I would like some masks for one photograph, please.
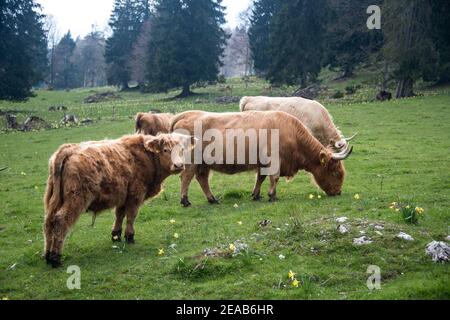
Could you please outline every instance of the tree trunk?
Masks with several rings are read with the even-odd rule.
[[[187,83],[183,85],[183,89],[181,94],[177,97],[183,98],[186,97],[190,97],[188,96],[192,95],[192,91],[190,89],[190,85],[191,84]]]
[[[406,79],[401,79],[398,83],[396,93],[396,98],[398,99],[407,97],[411,97],[415,95],[413,91],[413,87],[414,81],[410,78],[404,78]]]
[[[381,91],[387,91],[387,87],[389,79],[389,65],[386,59],[384,62],[383,77],[383,81]]]

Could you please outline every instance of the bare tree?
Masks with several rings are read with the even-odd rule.
[[[57,45],[61,39],[61,33],[58,28],[56,18],[52,15],[47,15],[45,19],[45,25],[44,27],[46,31],[47,36],[47,40],[49,52],[50,72],[49,79],[50,87],[53,88],[55,79],[55,50]]]
[[[132,82],[133,81],[137,82],[139,86],[143,86],[145,83],[145,73],[147,60],[147,56],[148,50],[151,34],[151,20],[149,19],[144,22],[142,26],[141,31],[133,47],[133,50],[129,64],[131,71]]]

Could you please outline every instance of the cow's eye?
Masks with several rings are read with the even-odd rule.
[[[164,149],[164,153],[169,153],[171,151],[168,149]]]

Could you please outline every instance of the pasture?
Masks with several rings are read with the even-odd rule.
[[[194,90],[203,94],[184,100],[169,100],[174,93],[155,95],[135,93],[120,93],[121,99],[94,104],[84,104],[83,99],[92,94],[91,90],[75,90],[68,92],[37,91],[37,96],[24,103],[0,102],[0,110],[16,110],[19,122],[32,114],[53,123],[53,129],[33,132],[0,132],[0,168],[8,167],[0,173],[0,298],[21,299],[450,299],[450,265],[434,263],[425,253],[426,244],[434,240],[443,242],[450,232],[450,172],[449,168],[450,132],[450,88],[422,90],[419,97],[382,103],[366,101],[367,91],[342,100],[322,100],[346,136],[358,131],[354,153],[345,163],[348,173],[342,197],[328,198],[310,182],[310,177],[302,172],[291,182],[280,181],[278,192],[279,201],[273,204],[267,201],[267,182],[263,185],[264,196],[263,202],[252,202],[253,173],[229,176],[214,173],[211,180],[212,190],[221,201],[220,205],[209,205],[195,180],[189,193],[192,207],[185,209],[179,203],[179,179],[176,175],[166,180],[164,192],[141,208],[136,224],[136,245],[112,244],[110,235],[114,214],[108,211],[98,217],[93,228],[90,214],[83,215],[66,242],[62,268],[54,270],[41,258],[43,251],[43,196],[46,183],[48,158],[63,143],[116,138],[134,131],[133,117],[136,113],[155,109],[165,112],[178,112],[195,109],[222,112],[239,110],[238,103],[220,105],[213,100],[224,94],[217,85]],[[417,225],[405,223],[398,212],[388,207],[395,201],[423,207],[425,212]],[[64,127],[58,123],[65,113],[48,111],[50,106],[61,104],[68,108],[67,113],[94,120],[93,125]],[[246,87],[237,80],[232,80],[234,96],[265,94],[266,83],[255,81]],[[68,290],[66,267],[77,264],[81,270],[81,290]],[[367,269],[371,264],[381,268],[381,290],[370,291],[367,287]],[[348,217],[349,234],[338,233],[336,218]],[[361,237],[363,231],[374,243],[362,246],[353,246],[353,239]],[[228,254],[229,246],[245,243],[246,249],[235,255]],[[411,242],[395,238],[400,231],[415,238]],[[287,277],[292,269],[300,285],[296,288]],[[266,227],[259,226],[262,220],[272,221]],[[205,248],[216,253],[205,258]]]

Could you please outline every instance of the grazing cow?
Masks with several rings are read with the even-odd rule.
[[[115,208],[116,219],[112,232],[113,241],[121,241],[123,219],[127,217],[125,238],[128,243],[134,243],[134,224],[139,208],[144,201],[159,194],[162,182],[170,175],[183,169],[184,159],[180,152],[180,148],[187,148],[191,141],[191,137],[175,134],[170,135],[166,134],[158,136],[132,135],[116,140],[63,145],[49,160],[49,174],[46,192],[44,200],[46,214],[44,226],[45,240],[45,256],[48,263],[55,267],[59,266],[65,237],[83,212],[90,211],[95,215],[106,209]]]
[[[205,160],[205,152],[203,152],[200,161],[194,161],[186,165],[181,177],[182,181],[181,190],[181,204],[189,207],[188,190],[190,183],[195,175],[210,204],[218,202],[211,191],[209,185],[209,178],[210,170],[231,174],[254,170],[258,172],[256,183],[253,192],[253,200],[260,200],[261,186],[267,176],[261,172],[268,167],[268,163],[262,161],[260,152],[257,156],[257,161],[253,164],[248,161],[255,147],[250,144],[248,137],[239,140],[234,138],[227,140],[229,130],[241,130],[245,132],[255,131],[268,133],[277,130],[279,139],[278,143],[279,149],[279,170],[274,174],[270,175],[270,189],[269,193],[270,201],[276,201],[276,186],[280,177],[293,177],[300,170],[305,170],[311,173],[320,187],[330,196],[340,195],[345,175],[345,170],[342,162],[351,154],[353,148],[349,146],[340,153],[334,153],[320,143],[298,119],[284,112],[275,111],[261,112],[227,113],[221,114],[198,111],[189,111],[176,116],[171,125],[171,131],[188,133],[194,136],[203,143],[198,143],[194,153],[198,153],[198,149],[207,150],[213,140],[203,137],[207,131],[218,133],[223,141],[224,151],[219,159],[213,163]],[[234,150],[239,147],[239,143],[244,144],[245,164],[240,163]],[[266,148],[266,154],[272,154],[273,146],[264,147],[260,136],[257,143],[259,150]],[[228,160],[228,156],[234,159],[232,163]],[[272,136],[265,140],[271,142]],[[235,148],[225,147],[230,145]],[[197,133],[199,126],[201,131]],[[227,154],[232,152],[231,157]]]
[[[147,135],[156,135],[162,133],[169,133],[170,125],[172,119],[173,119],[174,115],[166,113],[154,114],[156,113],[138,113],[136,117],[136,133],[139,133]]]
[[[260,96],[256,97],[242,97],[240,104],[240,108],[241,112],[250,111],[282,111],[290,114],[297,118],[310,130],[314,137],[318,139],[324,147],[331,146],[339,150],[345,148],[354,137],[349,138],[345,138],[340,131],[335,125],[331,116],[325,107],[318,102],[298,97],[267,97]]]

